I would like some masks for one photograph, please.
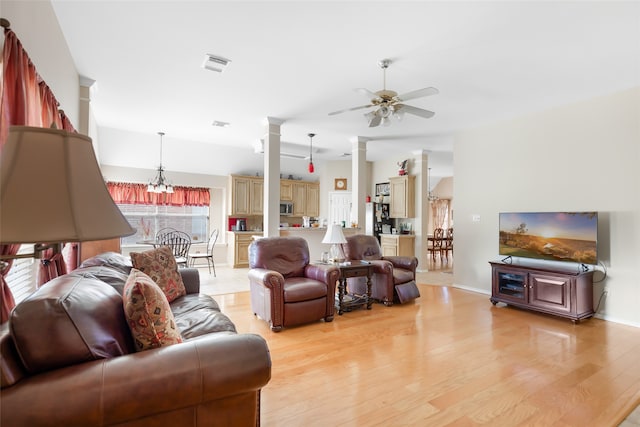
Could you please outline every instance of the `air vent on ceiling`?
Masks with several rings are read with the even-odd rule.
[[[230,60],[223,57],[211,54],[206,54],[202,67],[209,70],[217,72],[222,73],[230,61]]]
[[[226,128],[230,126],[230,124],[229,122],[225,122],[216,120],[214,122],[213,120],[212,126],[217,127],[221,127]]]

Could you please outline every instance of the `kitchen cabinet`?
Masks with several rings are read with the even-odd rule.
[[[293,182],[295,181],[287,180],[282,179],[284,180],[280,180],[280,200],[283,201],[293,201]]]
[[[306,216],[313,217],[318,217],[320,214],[319,199],[320,201],[320,188],[319,183],[315,182],[308,182],[305,187],[306,191],[305,206]],[[294,208],[295,210],[295,203]]]
[[[380,237],[380,243],[382,251],[382,256],[415,256],[415,235],[403,235],[381,234]]]
[[[264,214],[264,178],[258,177],[235,175],[229,175],[229,183],[229,216],[260,216]],[[280,183],[280,200],[293,202],[293,212],[292,216],[299,217],[305,216],[316,217],[320,215],[319,201],[320,197],[320,187],[318,182],[283,179]]]
[[[264,182],[262,177],[254,177],[235,175],[230,175],[230,208],[229,215],[237,216],[242,215],[263,215],[263,188]]]
[[[411,218],[415,217],[415,176],[404,175],[402,176],[392,177],[389,179],[390,193],[390,218]]]
[[[228,254],[230,260],[231,258],[233,268],[249,267],[249,259],[248,250],[249,246],[253,240],[253,235],[256,233],[246,232],[228,232],[229,250]]]
[[[249,186],[249,215],[263,215],[264,187],[264,183],[263,179],[259,179],[251,178]]]
[[[302,181],[299,181],[292,184],[293,204],[293,212],[292,216],[299,217],[307,215],[306,212],[306,183]]]
[[[492,273],[492,294],[490,300],[494,305],[500,302],[522,308],[569,318],[574,322],[593,316],[593,271],[574,271],[517,265],[510,265],[491,261]]]

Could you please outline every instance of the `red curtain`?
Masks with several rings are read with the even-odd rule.
[[[40,127],[54,127],[72,132],[76,132],[73,126],[62,110],[58,109],[59,104],[51,90],[38,73],[18,38],[12,30],[5,28],[4,35],[5,36],[2,55],[2,73],[0,77],[0,153],[8,137],[9,127],[13,125],[22,125]],[[11,266],[2,271],[1,286],[2,301],[1,322],[6,321],[11,310],[15,305],[13,297],[4,278]],[[0,245],[0,252],[4,255],[13,255],[19,250],[19,245]],[[59,262],[55,260],[44,260],[39,276],[44,277],[49,269],[45,262]]]
[[[209,206],[210,202],[210,192],[208,188],[190,187],[174,187],[174,193],[153,193],[147,192],[147,184],[142,184],[128,183],[108,182],[107,187],[113,199],[117,203],[137,204],[150,205],[193,206]]]

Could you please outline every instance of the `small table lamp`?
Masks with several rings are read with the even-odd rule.
[[[333,224],[328,227],[325,235],[321,243],[332,244],[331,251],[331,258],[333,262],[342,262],[345,258],[342,250],[340,244],[347,243],[342,230],[342,226],[338,224]]]
[[[32,257],[39,258],[44,249],[60,247],[60,243],[102,240],[131,235],[135,232],[112,199],[105,184],[95,156],[91,139],[87,136],[56,129],[19,126],[9,128],[9,138],[1,148],[0,179],[0,244],[36,243],[33,254],[1,256],[0,260]]]

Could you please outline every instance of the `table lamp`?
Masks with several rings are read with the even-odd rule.
[[[342,226],[338,224],[334,224],[329,226],[323,239],[322,243],[328,244],[332,244],[331,248],[330,257],[333,262],[343,262],[345,259],[343,252],[340,245],[347,242],[342,231]]]
[[[59,250],[61,243],[102,240],[131,235],[135,233],[112,199],[105,184],[95,156],[91,139],[87,136],[56,129],[19,126],[14,126],[9,129],[8,139],[1,149],[0,170],[0,244],[34,243],[34,252],[30,254],[1,256],[0,260],[32,257],[40,258],[44,250],[51,248]]]

